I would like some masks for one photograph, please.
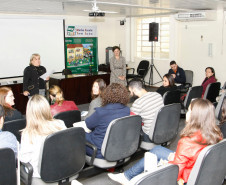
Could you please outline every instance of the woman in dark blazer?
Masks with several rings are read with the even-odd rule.
[[[161,93],[161,96],[163,96],[165,92],[170,91],[172,91],[177,90],[177,86],[175,84],[173,76],[169,74],[165,74],[163,77],[163,85],[158,88],[157,91],[160,95]]]
[[[103,158],[101,151],[102,144],[104,139],[107,128],[111,121],[115,119],[130,115],[130,108],[126,106],[129,100],[129,94],[127,89],[123,85],[115,83],[113,83],[107,87],[101,95],[102,99],[102,107],[96,108],[96,111],[90,116],[85,120],[86,124],[86,126],[93,132],[87,133],[86,134],[86,139],[88,142],[97,146],[97,153],[96,157],[99,158]],[[92,148],[86,147],[86,151],[87,155],[91,156],[93,152]]]
[[[48,76],[44,81],[44,79],[40,78],[40,76],[46,73],[46,68],[40,65],[40,55],[35,53],[34,55],[33,53],[30,59],[30,64],[29,66],[25,68],[24,72],[23,83],[23,92],[24,96],[32,96],[35,94],[40,94],[44,96],[45,96],[45,91],[46,87],[45,80],[50,80]]]

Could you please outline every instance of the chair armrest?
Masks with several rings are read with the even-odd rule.
[[[93,149],[93,153],[91,157],[91,159],[88,163],[89,165],[93,165],[93,163],[97,153],[97,147],[94,145],[88,142],[86,142],[86,146],[87,146]]]
[[[134,74],[135,70],[134,68],[127,68],[127,72],[128,74],[129,70],[133,70],[133,73],[131,74]]]
[[[26,163],[20,162],[20,177],[22,182],[26,185],[31,185],[32,181],[33,172],[33,168],[31,164],[30,163]]]

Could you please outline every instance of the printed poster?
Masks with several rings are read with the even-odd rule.
[[[66,26],[65,35],[65,50],[66,64],[66,68],[69,68],[72,72],[74,74],[97,72],[98,70],[98,49],[97,44],[98,46],[97,31],[96,26]]]

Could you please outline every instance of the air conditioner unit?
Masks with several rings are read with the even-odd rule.
[[[179,13],[175,15],[175,19],[179,21],[212,21],[216,20],[217,14],[216,16],[216,11],[212,10],[207,10],[209,11],[203,11],[187,12]]]

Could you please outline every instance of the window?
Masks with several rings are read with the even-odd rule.
[[[136,40],[137,46],[137,57],[151,57],[152,46],[152,42],[149,42],[149,23],[154,22],[160,23],[159,24],[159,33],[158,42],[153,42],[153,58],[158,59],[165,59],[169,58],[169,22],[170,18],[168,17],[160,17],[158,18],[138,18],[137,21],[137,36]]]

